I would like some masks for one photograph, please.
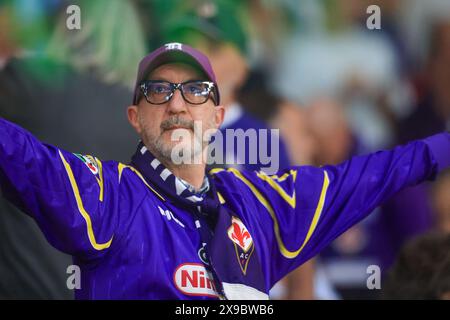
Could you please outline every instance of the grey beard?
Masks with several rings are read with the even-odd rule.
[[[143,129],[143,132],[141,137],[144,143],[153,155],[157,158],[164,164],[167,166],[168,164],[172,165],[181,166],[185,164],[176,164],[172,162],[173,150],[174,146],[170,146],[165,144],[162,137],[162,134],[158,136],[151,134],[148,126],[146,122],[142,117],[138,116],[138,120],[140,124]],[[208,147],[209,141],[203,141],[201,135],[195,134],[193,140],[190,144],[191,163],[194,163],[194,157],[200,156],[204,149]],[[182,148],[179,153],[179,157],[183,157],[185,152],[187,152],[186,148]],[[213,121],[208,123],[208,128],[213,128]],[[199,148],[195,148],[194,145],[199,144],[203,147]],[[193,128],[193,124],[191,127]]]
[[[171,147],[165,146],[162,140],[162,136],[158,136],[151,134],[148,126],[146,122],[143,118],[138,115],[138,120],[143,130],[141,137],[144,143],[153,155],[164,163],[170,162],[172,149]]]

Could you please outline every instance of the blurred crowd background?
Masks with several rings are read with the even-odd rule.
[[[383,149],[450,129],[450,0],[115,0],[0,0],[0,115],[23,126],[44,141],[75,152],[94,154],[100,158],[128,161],[138,140],[126,120],[125,109],[131,102],[138,61],[147,53],[167,42],[181,42],[193,45],[208,54],[216,72],[227,115],[222,128],[276,128],[280,130],[280,166],[337,164],[352,156]],[[450,298],[450,171],[437,176],[436,181],[404,190],[379,208],[365,220],[342,235],[317,257],[306,263],[274,287],[271,293],[273,299],[361,299],[404,298],[433,299]],[[0,299],[73,299],[73,292],[66,288],[67,268],[71,259],[48,245],[32,220],[0,198]],[[369,30],[366,25],[368,6],[374,4],[381,8],[381,29]],[[375,264],[381,269],[381,289],[369,290],[367,267]],[[66,23],[71,15],[65,11],[73,3],[80,7],[81,29],[69,30]],[[257,169],[257,165],[242,166],[248,169]]]

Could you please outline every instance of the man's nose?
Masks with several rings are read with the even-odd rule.
[[[187,109],[186,103],[182,95],[180,90],[176,89],[173,94],[173,95],[168,104],[168,112],[172,114],[176,114],[180,113],[188,111],[187,110]]]

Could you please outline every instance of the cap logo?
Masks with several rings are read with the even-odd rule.
[[[166,50],[182,50],[182,45],[181,43],[173,42],[174,43],[169,43],[165,44]]]

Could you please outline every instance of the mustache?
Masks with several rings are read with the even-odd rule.
[[[160,128],[163,130],[167,130],[172,128],[176,126],[178,127],[182,127],[187,129],[194,130],[194,122],[180,118],[179,116],[175,116],[177,117],[173,117],[166,120],[161,123]]]

